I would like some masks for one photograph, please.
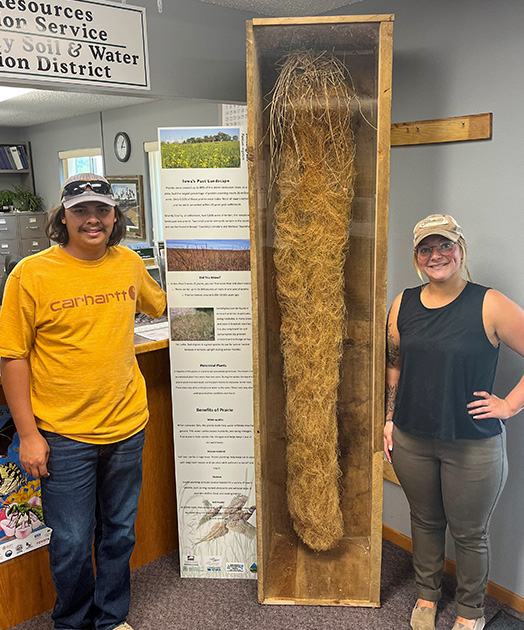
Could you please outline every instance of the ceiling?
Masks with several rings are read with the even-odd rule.
[[[43,90],[37,90],[0,102],[0,126],[5,127],[23,127],[50,122],[76,116],[98,112],[133,105],[150,102],[157,99],[147,98],[118,96],[87,93],[80,93]]]
[[[24,127],[117,108],[150,102],[157,99],[138,97],[128,97],[87,93],[64,92],[55,90],[36,90],[0,103],[0,125],[4,127]],[[318,15],[363,0],[198,0],[203,2],[237,10],[248,11],[265,16],[289,16]]]
[[[262,15],[275,17],[313,16],[345,6],[353,4],[363,0],[200,0],[200,1],[225,7],[262,14]]]
[[[5,127],[26,127],[87,114],[143,103],[149,103],[157,99],[128,96],[109,96],[105,94],[94,94],[71,92],[62,92],[47,90],[35,90],[0,103],[0,126]]]

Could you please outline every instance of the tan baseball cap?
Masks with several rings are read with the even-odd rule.
[[[98,201],[113,207],[117,204],[114,199],[111,185],[104,177],[93,173],[79,173],[68,178],[63,184],[61,192],[61,199],[63,206],[67,209],[79,204],[90,201]]]
[[[460,237],[463,237],[462,229],[451,215],[434,214],[427,217],[415,225],[413,245],[414,249],[425,237],[432,235],[440,235],[454,242],[458,241]]]

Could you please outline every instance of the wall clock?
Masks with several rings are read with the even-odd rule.
[[[127,133],[123,132],[119,132],[115,134],[114,141],[114,150],[116,158],[123,163],[129,159],[131,151],[131,144],[130,139]]]

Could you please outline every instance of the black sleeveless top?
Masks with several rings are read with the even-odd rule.
[[[501,425],[498,419],[475,420],[468,414],[466,405],[475,399],[473,391],[486,391],[491,393],[498,359],[498,349],[493,346],[486,335],[482,318],[482,304],[488,288],[468,282],[461,294],[450,303],[440,308],[428,309],[420,301],[421,287],[404,290],[397,323],[400,336],[401,370],[393,420],[400,429],[417,436],[437,438],[444,441],[453,441],[459,439],[484,439],[501,433]]]

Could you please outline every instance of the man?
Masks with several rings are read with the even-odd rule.
[[[141,259],[131,249],[117,245],[125,235],[126,219],[114,201],[110,184],[102,177],[91,173],[71,176],[62,187],[61,204],[49,211],[46,232],[57,245],[20,261],[9,277],[0,314],[0,350],[3,388],[20,437],[20,462],[29,475],[40,477],[45,524],[54,529],[49,547],[51,571],[57,595],[53,618],[56,630],[131,630],[126,620],[129,609],[129,561],[134,545],[134,525],[141,483],[144,428],[148,418],[145,384],[134,355],[134,318],[136,310],[157,318],[165,311],[165,294],[148,273]],[[94,539],[96,579],[93,571],[92,552]]]

